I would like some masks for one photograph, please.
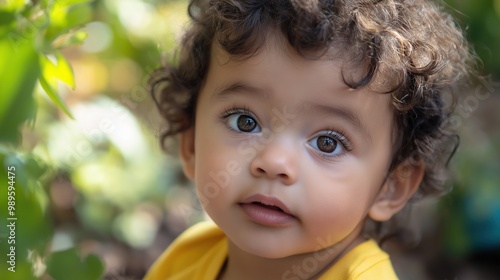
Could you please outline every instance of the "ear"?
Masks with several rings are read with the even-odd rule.
[[[368,216],[373,220],[381,222],[389,220],[390,218],[405,206],[412,195],[416,192],[422,181],[425,171],[425,164],[421,161],[413,164],[406,161],[399,165],[393,170],[384,184],[375,201],[368,212]]]
[[[180,154],[184,173],[189,179],[194,180],[195,168],[195,134],[194,127],[193,127],[181,133],[180,138]]]

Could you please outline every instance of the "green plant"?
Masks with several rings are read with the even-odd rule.
[[[62,101],[56,90],[60,81],[74,88],[73,73],[69,64],[59,51],[64,47],[82,42],[86,35],[78,29],[91,18],[90,0],[59,0],[31,1],[7,0],[0,2],[0,75],[1,79],[0,94],[0,162],[2,166],[0,173],[0,261],[3,265],[0,271],[0,279],[33,279],[50,277],[54,279],[99,279],[104,271],[103,263],[96,256],[90,255],[81,260],[75,248],[53,253],[51,249],[52,225],[47,209],[48,200],[45,186],[52,174],[49,166],[21,146],[21,128],[27,122],[34,121],[36,110],[34,95],[38,83],[55,104],[71,118],[71,113]]]

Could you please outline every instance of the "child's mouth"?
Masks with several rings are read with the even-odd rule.
[[[252,204],[253,204],[264,207],[269,209],[276,210],[283,212],[284,212],[280,207],[271,205],[267,205],[259,202],[252,202]]]
[[[263,225],[268,226],[280,227],[288,225],[296,219],[296,217],[290,213],[290,212],[282,202],[278,199],[274,197],[270,197],[258,194],[250,197],[246,199],[241,203],[239,205],[248,218],[255,223]]]

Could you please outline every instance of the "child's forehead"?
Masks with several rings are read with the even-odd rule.
[[[300,52],[291,45],[281,33],[277,32],[272,32],[265,35],[266,37],[265,43],[257,48],[255,52],[249,55],[230,54],[221,46],[215,41],[211,47],[210,61],[209,66],[217,65],[221,68],[230,69],[238,68],[240,70],[245,69],[249,71],[260,68],[267,63],[271,63],[277,59],[277,55],[284,57],[289,64],[288,66],[298,69],[306,65],[314,64],[323,66],[331,69],[326,80],[337,79],[341,79],[343,90],[347,88],[351,89],[350,85],[355,83],[365,77],[368,69],[368,59],[362,59],[355,57],[355,53],[348,50],[344,44],[340,43],[332,43],[327,49],[311,50],[307,52]],[[372,80],[370,84],[367,88],[372,91],[381,92],[386,92],[391,83],[392,78],[387,74],[384,78],[383,71],[379,71]],[[309,73],[301,73],[306,76]]]
[[[216,111],[239,106],[246,108],[263,124],[270,123],[279,116],[294,116],[286,121],[286,135],[300,135],[333,127],[348,131],[354,143],[370,143],[365,145],[393,142],[394,116],[390,95],[373,92],[369,88],[351,89],[341,78],[341,60],[323,59],[311,60],[291,51],[284,50],[284,47],[269,45],[253,56],[243,60],[231,60],[231,55],[219,48],[215,47],[212,54],[214,61],[209,67],[205,84],[202,88],[198,105],[198,116],[206,116],[210,110]]]
[[[357,79],[364,74],[361,67],[350,66],[341,59],[326,55],[316,59],[305,58],[289,45],[270,40],[256,53],[252,56],[244,58],[230,55],[220,47],[216,45],[212,48],[212,61],[208,71],[205,85],[209,84],[211,96],[222,92],[221,96],[226,97],[236,93],[241,96],[248,95],[258,96],[275,106],[286,104],[296,112],[310,111],[304,109],[314,105],[333,105],[339,107],[358,107],[354,110],[369,112],[373,111],[371,107],[378,107],[382,110],[392,115],[392,108],[389,95],[374,92],[367,87],[354,90],[343,79]]]

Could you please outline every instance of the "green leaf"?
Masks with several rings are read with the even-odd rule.
[[[88,255],[85,259],[81,260],[75,248],[70,249],[53,253],[47,264],[47,272],[56,280],[63,280],[67,279],[78,280],[94,280],[100,279],[104,271],[104,265],[96,255]]]
[[[85,31],[79,30],[71,30],[67,33],[59,36],[53,40],[52,47],[55,49],[59,49],[72,45],[81,45],[86,38],[87,38],[87,34]]]
[[[5,3],[3,5],[2,3],[2,8],[8,10],[13,11],[17,11],[21,9],[25,5],[25,1],[23,0],[7,0],[5,1],[1,1]]]
[[[92,10],[89,4],[80,4],[69,7],[66,19],[65,24],[67,28],[71,28],[82,25],[90,21],[92,17]]]
[[[71,113],[67,107],[60,98],[56,91],[53,88],[42,75],[39,80],[40,84],[47,94],[52,100],[56,105],[58,107],[68,116],[73,119],[75,119],[74,118]]]
[[[24,164],[25,164],[26,170],[29,174],[30,178],[37,180],[46,172],[48,167],[42,162],[38,160],[33,157],[27,157]]]
[[[8,166],[15,166],[16,172],[16,180],[17,184],[26,188],[26,191],[28,191],[29,180],[30,178],[28,173],[26,172],[24,162],[22,158],[16,153],[11,152],[6,155],[4,160],[3,163],[5,167]]]
[[[60,4],[68,6],[82,3],[87,3],[94,2],[94,0],[58,0],[58,4],[59,2]]]
[[[92,17],[92,10],[89,4],[83,3],[84,4],[68,5],[59,1],[52,7],[52,8],[49,14],[50,16],[51,23],[47,30],[45,37],[45,42],[48,43],[53,42],[57,38],[71,31],[71,29],[82,26],[84,24],[90,21]]]
[[[8,25],[12,23],[15,19],[15,15],[13,12],[7,11],[0,9],[0,26]]]
[[[40,68],[37,54],[33,47],[32,40],[19,36],[13,32],[8,36],[0,38],[0,76],[2,80],[2,84],[0,87],[0,141],[15,143],[20,140],[20,134],[19,129],[22,123],[28,119],[34,117],[35,109],[33,93],[40,72]]]
[[[56,80],[57,79],[65,83],[73,89],[75,88],[74,76],[72,69],[70,65],[65,58],[60,52],[55,52],[56,65],[51,60],[44,56],[40,56],[40,62],[42,66],[42,70],[44,78],[48,81],[50,85],[55,84]]]
[[[10,195],[15,198],[14,210],[6,207],[0,207],[0,228],[7,229],[7,225],[12,222],[6,219],[9,217],[16,217],[15,224],[16,239],[15,244],[7,244],[4,238],[8,235],[0,236],[0,252],[10,252],[10,246],[15,245],[15,253],[16,257],[15,274],[5,268],[0,270],[0,279],[25,280],[37,279],[33,276],[32,269],[32,264],[29,260],[29,252],[45,252],[49,241],[52,235],[51,222],[49,217],[43,211],[47,208],[43,205],[47,198],[44,190],[37,180],[38,176],[33,176],[33,174],[40,174],[42,166],[34,159],[28,155],[21,155],[5,147],[0,146],[0,164],[5,172],[0,172],[0,183],[4,186],[12,186]],[[7,205],[8,198],[7,187],[5,191],[0,193],[0,205]],[[3,253],[0,256],[0,262],[6,265],[10,257]],[[31,188],[27,187],[28,183],[35,186]]]
[[[60,80],[64,82],[73,88],[75,87],[73,73],[70,66],[64,57],[60,53],[56,53],[56,58],[57,66],[49,59],[43,55],[40,56],[40,64],[42,68],[42,74],[39,80],[42,87],[55,104],[71,118],[73,117],[69,110],[60,98],[55,89],[57,86],[57,81]]]
[[[63,55],[57,51],[56,55],[57,63],[57,73],[56,77],[58,78],[69,86],[74,90],[75,88],[75,84],[73,71],[70,65]]]

